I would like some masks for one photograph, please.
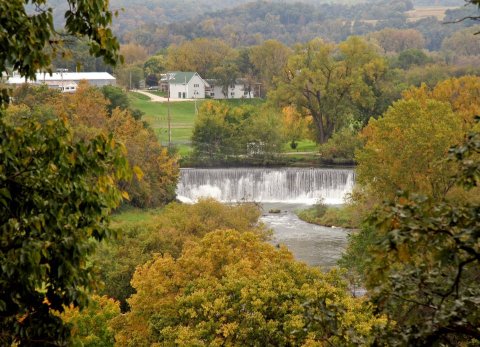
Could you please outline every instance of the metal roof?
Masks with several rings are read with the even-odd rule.
[[[168,72],[169,77],[171,85],[172,84],[180,84],[187,83],[195,76],[196,72],[186,72],[175,71],[171,72]]]
[[[117,79],[110,74],[106,72],[65,72],[63,73],[52,73],[52,76],[48,73],[36,73],[36,81],[38,82],[63,81],[100,80],[113,80]],[[11,84],[20,84],[25,83],[25,78],[17,74],[9,77],[7,82]],[[35,81],[26,81],[32,83]]]

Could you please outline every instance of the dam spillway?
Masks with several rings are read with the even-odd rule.
[[[193,202],[203,197],[211,197],[223,202],[239,202],[243,201],[296,203],[307,204],[315,204],[321,197],[326,204],[343,204],[345,195],[351,192],[355,179],[355,175],[352,169],[297,168],[231,168],[209,169],[190,168],[192,169],[181,169],[180,179],[177,189],[178,199],[185,202]]]

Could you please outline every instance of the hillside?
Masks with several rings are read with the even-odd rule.
[[[453,10],[451,6],[434,7],[435,11],[426,11],[419,13],[411,0],[372,0],[367,3],[345,4],[337,3],[283,3],[268,1],[259,1],[214,12],[205,13],[188,20],[169,24],[140,26],[121,37],[124,42],[135,42],[147,48],[149,52],[154,52],[176,43],[201,37],[221,39],[234,47],[248,46],[258,44],[268,39],[276,39],[288,45],[308,41],[316,37],[322,37],[330,41],[339,42],[351,35],[363,35],[389,27],[401,29],[416,29],[424,35],[427,49],[432,50],[440,49],[442,41],[456,31],[473,24],[467,21],[453,25],[444,25],[443,21],[451,21],[464,17],[475,10],[471,8],[461,7]],[[436,3],[436,1],[421,1],[426,5]],[[412,13],[418,17],[412,19]],[[451,5],[451,0],[444,3]]]
[[[111,0],[111,9],[119,11],[118,17],[114,19],[113,30],[123,43],[133,42],[144,46],[150,54],[174,44],[200,37],[219,38],[234,47],[255,45],[269,39],[275,39],[289,45],[299,42],[305,42],[319,36],[331,41],[339,42],[351,35],[362,35],[388,27],[403,29],[410,28],[419,30],[425,37],[427,42],[426,47],[431,50],[438,50],[443,39],[453,32],[471,24],[466,22],[458,25],[441,25],[443,16],[447,20],[462,18],[472,10],[463,8],[451,10],[452,6],[463,4],[463,0],[348,0],[340,1],[318,0],[276,0],[262,1],[240,0],[187,0],[183,1],[163,0],[142,1],[138,0]],[[61,14],[65,7],[65,2],[61,0],[48,1],[55,9],[55,21],[59,24],[63,19]],[[435,5],[434,9],[419,13],[416,9]],[[440,9],[439,4],[445,9]]]
[[[181,1],[169,0],[110,0],[110,9],[119,11],[118,17],[114,23],[114,28],[117,34],[122,34],[127,33],[140,26],[149,25],[164,25],[177,22],[181,22],[209,12],[219,11],[244,5],[253,1],[251,0],[185,0]],[[55,23],[59,24],[63,22],[63,14],[67,8],[66,1],[62,0],[46,0],[54,9]],[[301,0],[302,3],[317,5],[323,3],[332,2],[329,0]],[[334,2],[338,4],[352,4],[365,2],[369,0],[341,0]],[[299,0],[269,0],[269,2],[280,3],[295,3]]]
[[[340,41],[352,34],[364,34],[382,27],[393,25],[399,27],[404,26],[406,21],[405,12],[412,9],[414,4],[409,0],[396,1],[392,0],[377,1],[373,7],[371,3],[358,3],[354,5],[335,3],[285,3],[261,1],[253,2],[233,8],[202,14],[191,19],[166,25],[160,24],[139,26],[136,30],[126,33],[121,38],[126,42],[134,41],[148,48],[152,52],[166,47],[171,44],[200,37],[220,38],[235,47],[253,45],[268,39],[276,39],[290,45],[299,42],[304,42],[316,37],[321,36],[333,41]],[[377,21],[377,25],[372,25],[369,20]]]

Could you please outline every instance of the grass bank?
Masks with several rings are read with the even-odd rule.
[[[171,133],[172,143],[180,156],[182,166],[193,166],[202,167],[206,164],[202,161],[197,163],[190,158],[193,151],[191,144],[191,139],[197,114],[196,112],[207,99],[195,101],[177,101],[168,103],[154,102],[146,95],[134,92],[129,92],[129,97],[132,107],[140,110],[144,113],[143,120],[147,122],[154,131],[162,145],[168,145],[168,114],[170,111],[171,123]],[[297,146],[294,150],[290,147],[290,143],[285,143],[280,153],[271,159],[258,161],[252,160],[248,158],[239,158],[226,164],[233,166],[243,165],[250,166],[288,166],[297,167],[320,166],[323,164],[346,164],[344,163],[323,163],[319,155],[319,146],[314,141],[308,140],[302,140],[297,142]],[[237,106],[246,105],[259,106],[265,102],[263,99],[228,99],[219,101],[225,103],[231,106]],[[150,91],[154,94],[160,95],[160,91]],[[218,165],[226,165],[222,163]]]
[[[307,209],[296,211],[297,216],[302,220],[309,223],[331,227],[339,227],[353,229],[359,228],[361,219],[354,206],[350,205],[334,206],[328,206],[322,203],[313,206]]]
[[[179,101],[167,103],[155,102],[151,101],[148,96],[134,92],[130,92],[129,97],[132,107],[141,110],[144,114],[143,119],[150,125],[157,135],[160,142],[164,145],[168,144],[168,115],[170,112],[172,142],[179,150],[180,154],[188,154],[190,151],[190,143],[197,112],[196,112],[206,100],[190,101]],[[230,99],[221,101],[233,106],[247,105],[261,105],[264,101],[260,99]],[[151,93],[160,95],[161,92],[156,91]]]
[[[120,209],[111,215],[111,223],[112,227],[117,228],[128,225],[134,224],[140,222],[148,222],[156,215],[162,210],[160,209],[144,209],[129,207],[125,207]]]

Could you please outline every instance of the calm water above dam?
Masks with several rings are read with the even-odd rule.
[[[224,202],[254,201],[262,204],[264,212],[261,220],[274,230],[272,243],[286,245],[294,254],[296,258],[311,265],[326,268],[334,266],[346,247],[348,231],[341,228],[330,228],[314,225],[302,221],[295,215],[294,210],[305,208],[314,203],[321,197],[327,204],[341,204],[345,195],[351,191],[355,178],[354,171],[350,169],[287,168],[281,169],[245,168],[231,168],[227,169],[182,169],[180,182],[177,188],[177,194],[179,199],[186,202],[193,202],[201,197],[212,197]],[[268,213],[269,209],[278,209],[282,212],[278,214]]]

